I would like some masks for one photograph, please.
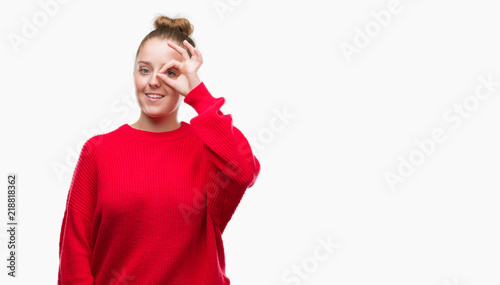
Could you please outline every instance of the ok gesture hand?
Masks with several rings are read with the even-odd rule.
[[[166,44],[182,55],[184,61],[180,62],[174,59],[164,65],[157,74],[158,77],[169,86],[176,90],[180,95],[186,96],[190,91],[201,83],[201,81],[197,75],[197,71],[203,62],[201,53],[186,40],[182,42],[190,51],[192,56],[190,57],[186,50],[170,41]],[[172,68],[177,69],[180,74],[176,74],[173,76],[166,75],[165,72]]]

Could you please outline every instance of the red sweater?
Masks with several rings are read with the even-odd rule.
[[[221,236],[246,190],[254,184],[260,171],[260,165],[244,135],[232,123],[232,116],[219,111],[226,99],[213,97],[202,82],[184,97],[184,101],[195,109],[198,115],[191,119],[189,124],[181,120],[181,128],[166,132],[152,132],[135,129],[126,124],[111,132],[90,137],[83,146],[71,182],[60,233],[58,285],[68,285],[146,284],[150,285],[231,284],[225,273],[225,255]]]

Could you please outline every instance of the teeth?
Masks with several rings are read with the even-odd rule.
[[[153,94],[147,94],[145,95],[151,98],[163,98],[164,96]]]

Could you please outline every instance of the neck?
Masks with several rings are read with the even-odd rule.
[[[178,129],[181,125],[177,118],[177,111],[171,114],[163,117],[151,117],[147,115],[143,112],[141,112],[141,115],[138,121],[131,125],[130,126],[136,129],[152,132],[166,132]]]

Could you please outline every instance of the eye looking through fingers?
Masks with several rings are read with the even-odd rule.
[[[170,69],[165,72],[166,75],[171,77],[176,76],[177,76],[178,72],[176,70]]]

